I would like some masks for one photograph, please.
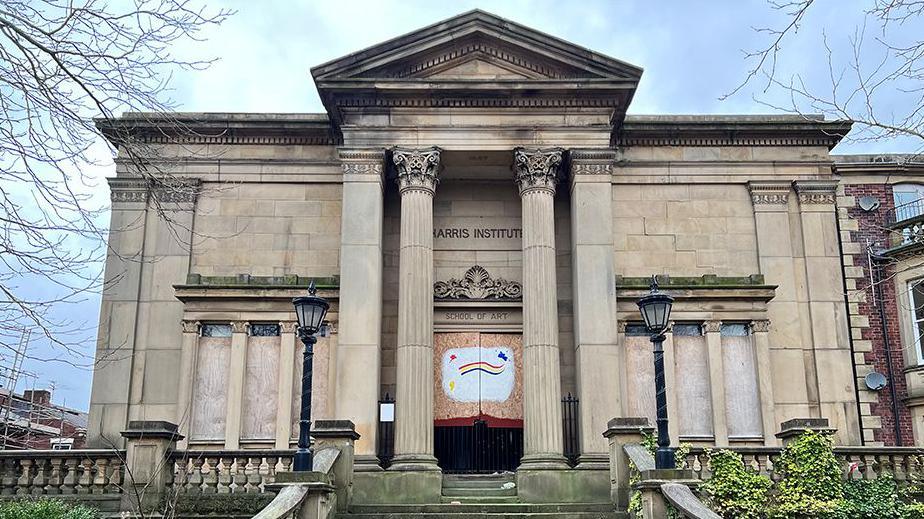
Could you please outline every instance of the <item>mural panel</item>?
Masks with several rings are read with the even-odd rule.
[[[522,427],[522,341],[520,336],[511,334],[486,334],[473,332],[434,334],[435,426],[471,426],[475,420],[484,420],[492,427]]]

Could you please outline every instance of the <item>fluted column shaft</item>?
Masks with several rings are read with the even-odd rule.
[[[422,150],[394,149],[393,159],[397,169],[401,206],[399,269],[398,331],[396,359],[397,363],[395,433],[395,457],[392,467],[396,470],[438,470],[433,452],[433,233],[433,201],[439,165],[439,148]]]
[[[516,179],[520,190],[522,206],[523,250],[523,321],[524,454],[521,464],[522,469],[538,469],[565,468],[563,450],[558,326],[554,207],[555,186],[562,153],[561,149],[541,150],[516,149],[515,154]]]

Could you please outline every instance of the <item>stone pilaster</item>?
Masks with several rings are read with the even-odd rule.
[[[795,181],[794,186],[798,195],[806,286],[805,299],[809,317],[804,322],[812,338],[811,357],[814,363],[819,410],[821,418],[828,418],[837,430],[839,443],[849,445],[860,442],[852,360],[848,332],[849,328],[844,296],[845,286],[843,278],[835,208],[837,182],[832,180]]]
[[[721,321],[706,321],[704,325],[705,337],[707,347],[711,400],[713,416],[713,433],[716,446],[728,446],[728,433],[726,411],[726,406],[724,366],[721,339]]]
[[[195,320],[182,320],[182,327],[183,334],[177,409],[176,423],[180,432],[190,433],[193,393],[192,387],[197,367],[198,339],[200,330],[200,322]],[[185,438],[179,442],[180,448],[186,449],[188,443]]]
[[[240,443],[242,417],[243,397],[246,369],[247,347],[249,327],[249,323],[242,321],[231,321],[232,332],[230,362],[230,372],[228,378],[228,386],[227,409],[225,433],[225,449],[232,450],[239,449]]]
[[[284,321],[279,323],[280,327],[280,355],[277,390],[279,402],[285,402],[277,406],[275,445],[275,449],[289,449],[291,445],[293,420],[292,413],[292,406],[288,404],[288,399],[293,393],[295,368],[294,364],[297,354],[297,342],[301,345],[296,339],[297,321]]]
[[[377,470],[376,440],[380,383],[383,270],[382,244],[383,236],[383,189],[384,149],[339,149],[343,175],[341,233],[339,314],[341,323],[339,327],[334,395],[334,416],[352,421],[360,438],[355,445],[357,470]],[[277,440],[288,445],[289,438],[285,436]]]
[[[438,180],[440,161],[440,148],[433,147],[424,149],[394,148],[392,157],[397,173],[401,205],[397,350],[395,444],[394,470],[438,470],[433,452],[433,236],[433,198]]]
[[[768,284],[777,286],[774,297],[767,305],[768,318],[778,325],[770,329],[768,339],[769,345],[768,352],[770,372],[785,382],[775,394],[772,406],[775,415],[771,421],[774,426],[780,421],[795,417],[811,415],[809,403],[815,395],[809,374],[814,372],[814,364],[807,361],[804,355],[802,325],[803,317],[800,312],[799,287],[804,283],[797,274],[796,250],[792,234],[790,219],[790,206],[792,202],[792,186],[790,182],[761,181],[748,183],[753,205],[758,249],[758,262],[761,273]]]
[[[751,323],[751,329],[754,342],[761,410],[764,445],[773,446],[777,444],[776,439],[772,432],[775,427],[775,416],[773,410],[773,395],[772,370],[769,353],[769,340],[770,320],[758,320]]]
[[[607,443],[600,432],[607,429],[608,419],[620,414],[622,395],[619,377],[614,375],[620,373],[619,350],[617,346],[615,277],[613,232],[612,177],[616,157],[613,149],[585,149],[570,151],[573,289],[577,392],[581,403],[580,414],[580,443],[581,447],[580,468],[608,468]]]
[[[565,468],[562,432],[560,364],[559,360],[556,263],[554,216],[554,195],[563,153],[562,149],[529,149],[519,148],[514,151],[515,176],[522,202],[523,256],[524,431],[524,452],[521,469],[550,469]]]

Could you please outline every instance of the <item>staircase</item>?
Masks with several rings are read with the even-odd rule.
[[[352,519],[473,519],[478,517],[493,519],[622,519],[626,517],[624,513],[616,512],[612,503],[521,503],[518,499],[514,473],[498,473],[487,475],[443,475],[441,503],[421,505],[353,505],[348,516]]]

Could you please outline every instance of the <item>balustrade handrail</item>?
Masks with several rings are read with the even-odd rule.
[[[36,459],[59,458],[101,458],[105,457],[120,458],[124,459],[125,455],[125,450],[105,449],[80,449],[64,450],[45,449],[41,450],[0,450],[0,459]]]
[[[170,451],[168,455],[170,459],[218,457],[241,457],[246,456],[255,457],[259,456],[266,457],[289,457],[294,456],[295,449],[247,449],[225,450],[191,449],[181,450],[178,449]]]

